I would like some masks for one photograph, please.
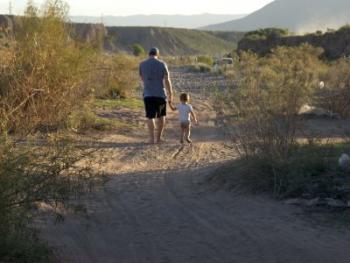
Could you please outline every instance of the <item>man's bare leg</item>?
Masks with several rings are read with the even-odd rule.
[[[155,142],[155,123],[154,119],[148,119],[147,122],[148,127],[149,131],[149,142],[150,144],[154,144]]]
[[[165,123],[165,121],[166,117],[162,117],[157,119],[157,143],[161,143],[162,141],[162,137],[164,129]]]

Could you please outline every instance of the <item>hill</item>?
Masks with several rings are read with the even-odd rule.
[[[107,35],[109,36],[109,40],[105,45],[105,49],[112,51],[118,50],[126,52],[131,52],[132,45],[136,43],[141,45],[146,50],[153,46],[157,46],[161,51],[163,55],[186,55],[209,54],[213,55],[226,53],[231,51],[235,48],[238,41],[235,42],[226,40],[212,33],[196,30],[171,28],[149,27],[107,27]]]
[[[286,28],[293,32],[301,33],[310,32],[314,32],[317,30],[325,30],[328,28],[338,28],[345,24],[350,23],[350,0],[276,0],[261,9],[243,18],[236,20],[204,27],[203,29],[210,30],[235,31],[248,31],[255,30],[259,28],[266,28],[273,27]]]
[[[72,29],[72,36],[80,40],[91,43],[94,47],[103,48],[109,52],[119,52],[132,53],[132,45],[139,44],[146,50],[153,46],[159,47],[163,55],[195,55],[206,54],[217,55],[227,53],[236,47],[239,40],[243,37],[243,33],[225,32],[218,33],[187,29],[152,27],[106,27],[102,24],[72,23],[68,26]],[[10,16],[0,15],[0,27],[7,31],[15,31],[17,22],[16,17]]]
[[[102,23],[107,26],[144,26],[163,27],[186,28],[196,28],[206,26],[211,24],[215,24],[225,22],[244,17],[244,15],[228,15],[206,14],[201,14],[199,15],[144,15],[122,16],[106,16],[102,17],[84,16],[72,16],[70,21],[77,23]]]

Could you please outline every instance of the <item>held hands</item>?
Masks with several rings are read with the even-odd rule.
[[[169,101],[169,107],[172,108],[170,109],[174,111],[178,109],[173,105],[172,101]]]

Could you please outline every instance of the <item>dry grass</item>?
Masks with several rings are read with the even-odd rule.
[[[340,60],[333,62],[329,67],[327,71],[323,76],[323,80],[325,84],[325,87],[319,91],[316,101],[318,105],[334,113],[338,114],[342,117],[346,118],[350,117],[350,59],[340,59]]]
[[[120,55],[100,54],[94,62],[95,73],[94,74],[94,93],[97,98],[108,99],[125,98],[131,95],[139,85],[138,65],[141,59],[133,57],[124,55]]]

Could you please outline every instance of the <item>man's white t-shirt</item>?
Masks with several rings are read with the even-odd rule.
[[[191,120],[190,114],[193,110],[193,109],[192,105],[188,104],[186,104],[182,103],[178,105],[179,114],[179,118],[180,122],[190,122]]]

